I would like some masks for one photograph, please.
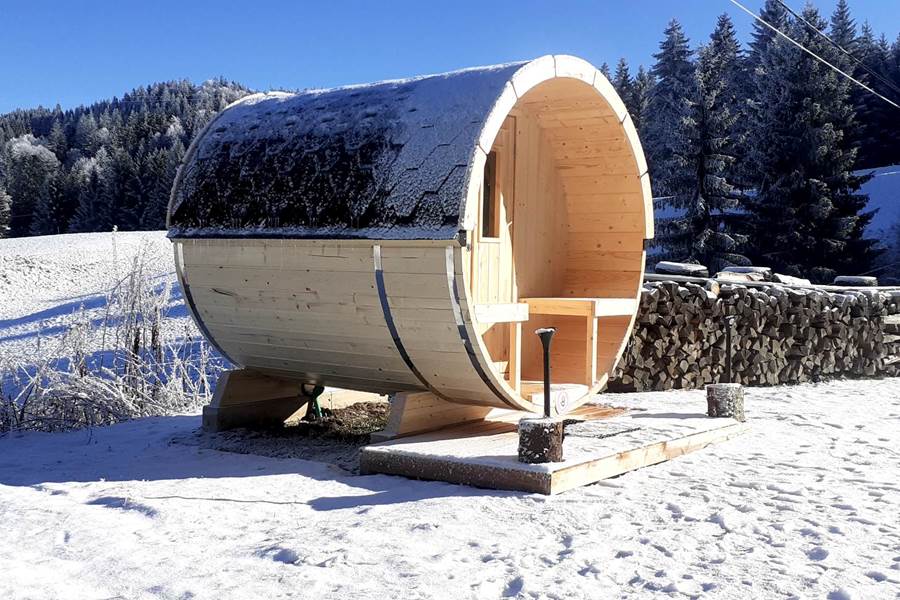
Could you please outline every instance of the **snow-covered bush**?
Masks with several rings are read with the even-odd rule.
[[[43,357],[38,360],[0,361],[0,434],[14,430],[58,431],[113,423],[134,417],[181,413],[193,410],[209,402],[216,377],[224,367],[224,362],[190,323],[178,332],[166,324],[166,313],[172,309],[177,291],[169,281],[158,281],[148,270],[149,248],[145,247],[134,259],[128,272],[107,295],[105,311],[99,318],[82,307],[74,316],[64,334],[53,336],[38,336],[35,341],[37,351],[28,355]]]

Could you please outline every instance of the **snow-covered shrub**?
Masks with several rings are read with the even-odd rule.
[[[145,246],[132,262],[129,271],[107,295],[105,312],[99,318],[82,307],[73,317],[66,331],[60,335],[36,338],[39,360],[0,361],[0,433],[16,430],[58,431],[113,423],[134,417],[181,413],[193,410],[209,402],[216,379],[225,363],[190,323],[178,332],[166,324],[166,316],[178,299],[170,281],[157,281],[147,268],[149,247]]]

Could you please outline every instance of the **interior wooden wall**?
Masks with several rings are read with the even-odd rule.
[[[644,255],[643,242],[646,232],[645,207],[639,169],[624,129],[614,112],[586,83],[572,79],[558,79],[540,85],[520,99],[513,112],[519,121],[520,162],[533,167],[517,170],[517,206],[520,215],[527,210],[533,217],[515,224],[514,256],[520,297],[564,296],[590,298],[636,298],[641,284]],[[579,381],[583,374],[585,327],[569,318],[534,316],[526,325],[523,340],[523,379],[539,379],[541,371],[540,346],[531,334],[534,328],[552,325],[558,328],[553,366],[558,381]],[[631,318],[610,317],[599,320],[597,349],[599,377],[612,369],[618,352],[630,330]],[[524,149],[534,149],[526,159]]]
[[[541,128],[537,114],[526,107],[511,112],[491,149],[498,153],[498,191],[502,200],[500,236],[497,240],[481,238],[481,210],[472,252],[471,292],[477,303],[510,303],[524,297],[553,296],[561,293],[566,271],[566,239],[567,209],[550,140]],[[499,373],[507,370],[509,351],[509,324],[500,323],[484,327],[483,338]],[[532,362],[541,359],[527,343],[525,353]],[[534,328],[529,322],[527,336]]]

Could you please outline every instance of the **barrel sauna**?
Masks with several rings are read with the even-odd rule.
[[[191,144],[175,181],[168,213],[169,236],[174,245],[177,271],[188,306],[204,334],[237,368],[242,380],[226,380],[228,403],[262,402],[309,384],[388,394],[426,394],[440,404],[542,411],[542,357],[535,328],[557,327],[551,351],[556,412],[570,411],[602,387],[622,353],[634,321],[643,276],[645,241],[653,236],[652,202],[646,163],[632,120],[608,80],[592,65],[576,57],[556,55],[530,61],[336,89],[250,95],[220,112]]]

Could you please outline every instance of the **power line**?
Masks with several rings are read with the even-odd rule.
[[[825,33],[817,28],[804,17],[796,12],[782,0],[776,0],[781,6],[797,19],[803,23],[812,31],[824,39],[830,44],[852,60],[870,74],[876,78],[893,91],[900,94],[900,87],[898,87],[892,82],[873,70],[854,55],[839,44]]]
[[[747,8],[736,0],[728,0],[733,4],[777,34],[783,37],[791,43],[814,58],[862,88],[873,94],[898,109],[900,109],[900,105],[882,95],[863,83],[856,79],[839,68],[813,52]]]

